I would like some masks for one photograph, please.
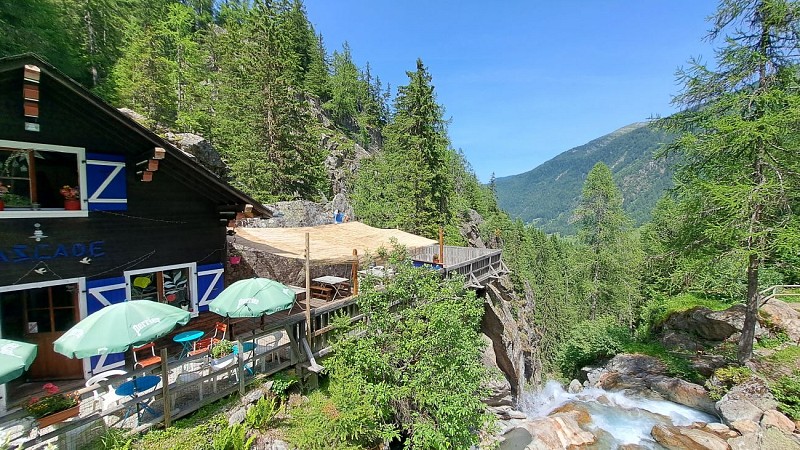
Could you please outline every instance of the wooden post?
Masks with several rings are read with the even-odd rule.
[[[439,228],[439,263],[443,265],[444,265],[444,256],[443,258],[444,250],[443,229],[442,225]]]
[[[311,301],[310,270],[310,235],[307,231],[305,234],[305,267],[306,289],[306,334],[309,345],[312,345],[312,335],[310,305]]]
[[[353,254],[354,260],[352,264],[351,279],[352,284],[351,289],[352,287],[351,295],[354,296],[358,294],[358,271],[359,263],[357,249],[353,249]]]
[[[161,359],[162,396],[163,400],[163,407],[164,427],[168,429],[171,425],[171,413],[172,401],[169,392],[169,380],[168,357],[168,353],[166,348],[162,348],[160,353]]]
[[[236,340],[237,352],[237,370],[239,385],[239,393],[242,397],[245,393],[245,382],[244,363],[243,346],[240,340]]]

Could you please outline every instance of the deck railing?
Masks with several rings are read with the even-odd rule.
[[[304,315],[296,314],[265,330],[239,337],[238,346],[250,341],[256,344],[254,351],[240,352],[229,365],[222,367],[212,364],[209,357],[201,355],[177,360],[164,358],[164,363],[111,379],[77,391],[82,399],[79,416],[66,422],[38,430],[23,409],[12,410],[0,419],[0,430],[16,427],[28,438],[21,438],[19,433],[11,442],[10,448],[46,448],[51,444],[60,449],[82,449],[111,428],[118,428],[138,433],[156,426],[169,426],[174,421],[196,411],[206,405],[236,392],[244,393],[247,385],[260,378],[294,367],[301,373],[308,364],[309,359],[300,342],[306,335]],[[315,357],[321,357],[330,352],[331,321],[336,314],[348,314],[353,322],[363,320],[353,297],[313,309],[312,318],[315,328],[310,346]],[[117,386],[133,375],[157,375],[169,382],[160,384],[153,390],[103,410],[101,402],[95,400],[107,393],[109,385]],[[141,413],[141,420],[137,419],[137,403],[147,405],[156,415],[146,412]]]
[[[498,277],[509,271],[502,261],[502,250],[449,246],[445,246],[443,250],[443,265],[442,272],[445,277],[456,273],[464,276],[467,285],[474,288],[481,288],[487,280]],[[439,245],[433,245],[415,250],[412,254],[412,258],[419,261],[434,262],[434,256],[439,256]]]

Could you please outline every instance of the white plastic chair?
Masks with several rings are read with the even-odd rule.
[[[95,402],[100,404],[101,410],[105,410],[110,408],[119,404],[119,401],[125,399],[126,397],[117,395],[113,386],[109,383],[107,392],[102,393],[100,388],[93,391],[93,398]],[[90,387],[98,384],[103,381],[108,381],[109,378],[128,374],[125,370],[118,369],[114,369],[95,375],[86,381],[85,386]]]

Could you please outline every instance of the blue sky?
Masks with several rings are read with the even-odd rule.
[[[452,146],[462,149],[482,182],[487,182],[492,173],[499,177],[525,172],[567,150],[626,125],[656,115],[666,115],[675,111],[670,99],[679,91],[674,72],[691,57],[712,58],[711,45],[703,40],[709,28],[706,18],[716,10],[717,2],[706,0],[576,0],[480,1],[305,0],[309,20],[322,35],[329,54],[349,42],[355,63],[363,68],[368,61],[374,73],[394,87],[407,84],[406,71],[413,70],[419,56],[431,72],[439,103],[445,106]]]

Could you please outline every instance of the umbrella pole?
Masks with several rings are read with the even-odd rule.
[[[311,297],[310,274],[310,235],[307,231],[305,234],[305,264],[306,298],[306,336],[310,346],[312,343],[312,336],[310,307]]]

